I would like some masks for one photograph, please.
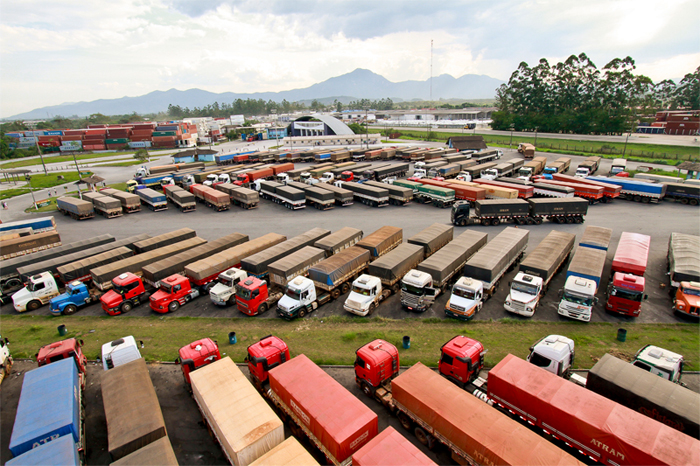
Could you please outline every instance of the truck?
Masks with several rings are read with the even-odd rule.
[[[488,162],[502,158],[503,152],[499,149],[483,149],[479,151],[471,154],[471,159],[476,159],[479,164]]]
[[[613,259],[611,271],[611,277],[606,294],[607,299],[606,310],[634,317],[639,316],[642,301],[646,299],[644,274],[648,263],[649,251],[651,238],[647,235],[637,233],[623,232]]]
[[[422,312],[428,309],[439,294],[445,292],[462,270],[465,263],[473,254],[486,244],[488,234],[467,230],[427,259],[422,262],[414,269],[405,274],[401,281],[401,305],[412,311]]]
[[[533,316],[542,298],[548,289],[550,281],[569,259],[576,238],[574,234],[556,231],[551,231],[543,240],[520,264],[518,273],[510,284],[510,292],[506,298],[504,306],[507,311],[527,317]]]
[[[369,180],[380,181],[388,177],[395,177],[397,178],[404,177],[408,171],[409,167],[409,163],[401,163],[397,164],[389,164],[382,166],[375,166],[368,169],[363,172],[362,177]]]
[[[570,182],[572,183],[590,185],[603,188],[603,196],[600,200],[604,203],[611,202],[621,194],[621,186],[615,185],[613,184],[596,181],[591,177],[587,177],[583,178],[579,177],[562,174],[554,174],[552,176],[553,180],[564,182]]]
[[[664,378],[608,354],[604,354],[602,358],[589,370],[586,382],[586,388],[596,393],[675,429],[695,439],[700,436],[700,397],[691,390]]]
[[[354,193],[347,189],[333,185],[324,183],[317,185],[318,188],[330,191],[334,194],[335,202],[338,205],[345,207],[354,204]]]
[[[179,307],[200,296],[202,292],[199,287],[193,286],[188,278],[179,274],[174,274],[159,281],[158,290],[149,297],[150,306],[153,311],[162,314],[170,312],[175,312]]]
[[[195,196],[191,193],[175,185],[164,187],[167,200],[174,204],[182,213],[194,211],[196,210],[196,203]]]
[[[248,277],[248,274],[244,271],[237,267],[233,267],[220,273],[217,278],[216,282],[209,290],[210,299],[216,306],[230,306],[236,304],[236,285],[242,280]]]
[[[191,186],[191,191],[199,202],[203,203],[207,206],[219,212],[228,210],[230,206],[230,199],[229,195],[225,193],[208,186],[196,184]]]
[[[107,436],[108,448],[112,461],[116,461],[134,452],[167,435],[166,427],[156,393],[144,359],[139,358],[105,372],[101,379],[101,389],[107,428]],[[128,386],[128,390],[123,389]]]
[[[443,208],[448,207],[454,204],[456,196],[456,190],[449,187],[449,184],[445,183],[445,187],[427,183],[427,179],[421,179],[422,184],[414,195],[415,199],[419,202],[426,204],[431,203],[436,207]]]
[[[370,180],[363,182],[363,185],[387,190],[389,195],[389,204],[401,206],[408,204],[413,198],[413,189],[408,188],[397,185],[373,181]]]
[[[190,374],[194,371],[198,369],[221,359],[221,356],[217,342],[209,338],[204,338],[193,342],[180,348],[178,352],[178,357],[175,362],[180,365],[187,389],[191,392],[191,383]]]
[[[624,172],[627,168],[627,160],[622,158],[615,158],[612,162],[611,168],[609,174],[611,176],[616,176]]]
[[[506,189],[513,190],[517,191],[517,198],[526,199],[530,198],[534,196],[534,186],[527,186],[508,182],[493,180],[483,179],[479,179],[476,181],[477,185],[483,185],[484,188],[492,187],[498,187]]]
[[[604,177],[589,177],[585,179],[620,186],[620,199],[632,200],[636,202],[651,203],[657,203],[665,197],[667,189],[667,184],[652,183],[631,179],[627,179],[619,177],[610,178]]]
[[[233,183],[239,186],[248,187],[250,186],[250,184],[257,180],[261,180],[272,179],[275,175],[274,171],[272,167],[266,167],[253,170],[247,171],[238,175]]]
[[[58,211],[76,220],[82,220],[94,218],[95,214],[93,206],[91,202],[71,197],[63,196],[65,197],[60,197],[56,200]]]
[[[498,164],[491,168],[486,169],[481,172],[480,179],[495,180],[499,177],[509,177],[513,175],[516,169],[523,165],[522,159],[513,159],[516,160],[520,160],[520,165],[516,168],[514,163],[511,161],[502,162]]]
[[[519,191],[520,186],[504,187],[500,185],[504,182],[492,182],[488,180],[484,180],[478,179],[477,182],[469,182],[457,180],[451,180],[444,186],[450,189],[454,189],[456,197],[460,199],[472,200],[483,199],[518,199]],[[480,193],[475,196],[464,196],[458,195],[458,185],[461,189],[469,187],[473,191],[475,189],[479,189],[483,191],[483,195]],[[440,183],[430,180],[420,180],[428,184]]]
[[[231,203],[239,206],[247,210],[257,207],[259,203],[259,193],[251,189],[241,187],[228,183],[224,183],[216,186],[216,189],[229,195]]]
[[[527,200],[519,199],[491,199],[475,201],[474,215],[470,215],[470,206],[468,201],[458,201],[452,206],[451,220],[454,225],[465,226],[469,224],[497,225],[505,221],[512,221],[518,225],[533,224],[540,224],[546,219],[556,223],[583,223],[589,204],[585,199],[573,198],[532,198]]]
[[[564,287],[560,292],[561,301],[558,306],[558,314],[573,319],[586,322],[591,320],[593,306],[599,301],[595,296],[600,286],[606,259],[606,250],[586,247],[580,242],[574,254],[568,268]]]
[[[673,310],[678,313],[693,316],[698,316],[700,311],[700,236],[672,232],[669,238],[667,257],[668,274],[670,280],[669,293],[673,299]]]
[[[509,409],[528,419],[538,429],[564,440],[596,461],[605,464],[633,465],[642,464],[691,465],[700,462],[700,442],[667,426],[553,374],[509,353],[489,372],[487,389],[489,397],[502,409]]]
[[[8,376],[10,375],[13,363],[13,359],[10,353],[9,346],[9,342],[8,338],[4,338],[0,337],[0,383]]]
[[[331,234],[320,239],[313,244],[314,247],[324,250],[326,257],[329,257],[344,249],[352,246],[362,239],[363,235],[363,231],[352,227],[344,227],[339,230]]]
[[[41,251],[55,247],[61,246],[62,242],[59,234],[53,230],[41,233],[20,237],[0,241],[0,260],[4,261],[10,259],[28,254],[32,254]]]
[[[406,243],[418,245],[424,248],[424,256],[426,259],[439,250],[451,241],[453,237],[454,228],[449,225],[435,223],[409,238],[408,238]]]
[[[69,437],[76,446],[80,456],[84,460],[86,444],[83,404],[83,391],[78,369],[72,358],[59,360],[26,372],[23,379],[21,393],[9,442],[9,448],[13,456],[18,459],[32,450],[57,441],[62,437]]]
[[[165,210],[167,210],[167,199],[164,193],[160,193],[152,189],[148,188],[144,188],[136,191],[136,194],[140,197],[142,205],[146,206],[151,210],[155,212]]]
[[[126,364],[141,358],[139,347],[144,348],[143,340],[137,343],[133,336],[127,336],[102,344],[101,355],[103,370],[108,371]]]
[[[196,237],[196,231],[187,227],[172,231],[144,239],[133,244],[136,253],[139,254],[150,251]]]
[[[129,312],[135,307],[141,304],[147,293],[143,282],[140,277],[130,272],[126,272],[117,276],[112,279],[111,288],[109,291],[100,297],[101,307],[109,316],[114,316]]]
[[[570,169],[571,159],[567,157],[559,157],[556,161],[549,163],[545,166],[544,173],[545,177],[550,176],[556,173],[565,173]]]
[[[365,236],[361,241],[357,242],[356,246],[366,249],[370,252],[370,260],[375,260],[395,248],[403,242],[403,231],[401,228],[390,226],[384,226],[369,235]]]
[[[318,185],[312,186],[302,183],[292,181],[288,181],[286,185],[292,188],[300,190],[305,193],[306,204],[314,207],[320,210],[328,210],[334,208],[335,204],[335,196],[333,192],[320,188]]]
[[[447,316],[469,321],[480,311],[484,301],[488,300],[497,289],[504,274],[515,266],[522,258],[527,247],[529,232],[525,230],[507,227],[492,240],[474,254],[465,264],[462,271],[462,275],[453,286],[450,298],[445,306],[445,312]]]
[[[83,198],[91,202],[95,211],[99,213],[106,218],[115,218],[123,215],[122,205],[120,201],[114,198],[101,193],[102,192],[87,192],[83,194]]]
[[[82,454],[78,452],[78,446],[71,436],[63,436],[50,442],[38,446],[17,457],[4,463],[9,466],[33,465],[52,466],[79,466],[83,464]]]
[[[338,186],[353,192],[354,197],[364,204],[375,207],[381,207],[389,205],[389,190],[383,187],[380,188],[354,182],[336,182],[341,184]]]
[[[585,178],[589,176],[594,174],[598,169],[600,165],[601,157],[597,156],[590,156],[580,163],[577,168],[574,176],[578,178]]]
[[[519,143],[517,151],[521,154],[522,154],[524,158],[533,158],[535,155],[535,151],[536,149],[534,145],[527,143]]]
[[[546,166],[547,160],[545,157],[534,157],[531,161],[526,163],[519,169],[518,174],[518,179],[529,180],[534,176],[541,174]]]
[[[13,307],[18,312],[33,311],[44,305],[49,303],[51,299],[60,294],[59,288],[53,276],[50,272],[42,272],[29,278],[26,286],[12,295]]]
[[[668,200],[677,201],[681,203],[696,206],[700,203],[700,186],[694,186],[682,183],[663,182],[666,187],[666,193],[664,199]]]
[[[306,207],[306,197],[304,191],[287,186],[281,184],[273,181],[262,181],[259,183],[260,187],[259,193],[261,197],[279,204],[283,205],[289,209],[294,210],[302,209]]]
[[[562,181],[554,179],[548,179],[547,183],[551,185],[573,188],[575,196],[587,199],[592,204],[605,200],[604,192],[604,188],[599,186],[594,186],[590,184],[568,181]]]
[[[632,362],[633,365],[657,376],[675,383],[683,385],[681,380],[685,363],[685,358],[681,355],[659,347],[649,344],[638,350]]]
[[[567,186],[561,186],[555,185],[545,182],[537,181],[532,184],[533,188],[533,195],[537,197],[550,197],[557,198],[574,197],[575,193],[575,189]]]
[[[121,204],[123,212],[129,213],[133,213],[141,211],[141,204],[139,196],[135,194],[128,192],[119,191],[115,189],[108,188],[100,191],[100,192],[105,194],[118,200]]]
[[[241,465],[249,464],[284,441],[284,424],[232,360],[227,356],[190,373],[190,378],[193,397],[202,415],[204,421],[221,447],[230,464]],[[226,397],[221,397],[221,387],[228,387]],[[233,418],[238,422],[230,422]]]
[[[393,293],[399,293],[403,276],[424,260],[424,250],[422,245],[404,243],[382,257],[369,264],[368,275],[363,274],[352,283],[352,287],[343,307],[348,312],[362,316],[367,316],[372,314],[380,302],[388,297]]]
[[[275,408],[282,412],[293,424],[294,430],[305,437],[324,454],[329,463],[337,466],[349,464],[354,453],[378,434],[378,416],[369,408],[307,357],[301,354],[269,370],[269,388],[267,395]],[[341,405],[343,409],[333,409]]]
[[[491,169],[495,168],[497,164],[494,162],[487,162],[483,163],[473,164],[473,160],[461,163],[461,170],[456,178],[461,181],[471,181],[481,177],[482,172],[486,172]]]
[[[65,292],[53,298],[49,301],[51,313],[55,316],[66,315],[72,315],[81,307],[91,304],[98,301],[99,295],[93,292],[82,282],[77,280],[68,284],[67,283]]]
[[[454,178],[461,173],[462,167],[460,163],[450,163],[450,164],[438,166],[430,169],[427,172],[427,176],[431,178],[440,177],[446,179]]]
[[[306,314],[315,310],[332,299],[336,299],[350,290],[352,279],[365,271],[370,261],[370,252],[360,247],[359,244],[341,251],[308,269],[308,278],[299,276],[287,284],[285,295],[277,302],[277,314],[284,319],[290,320],[296,317],[303,318]]]

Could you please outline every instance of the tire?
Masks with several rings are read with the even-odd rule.
[[[500,219],[498,218],[494,218],[491,223],[492,225],[497,226],[500,224]]]
[[[482,225],[489,226],[491,222],[490,223],[490,219],[486,218],[487,219],[482,219]]]
[[[461,221],[460,219],[459,225],[462,226],[466,226],[467,224],[467,223],[466,219],[462,219]]]
[[[642,200],[642,204],[643,203],[647,204],[650,203],[650,198],[646,197],[645,196]]]
[[[376,308],[376,304],[373,302],[372,302],[369,307],[368,314],[366,315],[371,316]]]
[[[681,198],[680,200],[681,204],[687,204],[689,203],[689,199],[685,198]]]
[[[689,202],[689,204],[693,206],[697,206],[698,204],[698,200],[696,199],[690,199]]]
[[[177,301],[172,301],[168,306],[168,311],[170,312],[174,312],[178,310],[180,306],[179,302]]]
[[[633,198],[634,201],[636,202],[640,202],[641,200],[641,196],[637,195],[636,194]]]
[[[339,288],[336,288],[331,291],[331,298],[333,299],[337,299],[340,297],[341,293]]]
[[[299,317],[301,318],[305,317],[306,313],[306,309],[304,308],[302,308],[299,312]]]
[[[567,219],[566,219],[568,224],[572,224],[575,223],[575,218],[573,217],[567,217]]]
[[[405,413],[401,412],[399,412],[397,416],[401,424],[406,430],[410,430],[413,425],[413,421]]]
[[[265,313],[268,309],[268,307],[267,303],[263,303],[259,306],[258,311],[259,314]]]
[[[578,216],[578,217],[575,218],[575,222],[579,224],[583,223],[583,217]]]
[[[33,300],[29,302],[26,307],[27,311],[34,311],[41,307],[41,302],[37,300]]]
[[[542,224],[543,220],[541,217],[539,217],[534,220],[534,223],[538,225]]]
[[[129,301],[125,301],[127,302],[122,303],[120,307],[120,311],[121,313],[125,313],[130,312],[133,308],[133,306],[131,302]]]
[[[372,398],[374,397],[374,391],[373,387],[371,387],[369,383],[365,381],[363,381],[362,386],[362,390],[364,394]]]
[[[427,446],[431,443],[429,440],[429,436],[422,427],[416,426],[414,430],[414,434],[419,442],[425,446]]]
[[[350,287],[350,283],[346,282],[341,285],[341,294],[344,294],[350,291],[351,285]]]
[[[70,315],[74,314],[77,310],[77,306],[73,305],[75,304],[71,304],[67,306],[66,306],[63,311],[62,314],[65,315]]]

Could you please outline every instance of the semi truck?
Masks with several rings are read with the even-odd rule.
[[[586,322],[590,322],[593,307],[598,301],[595,296],[600,286],[605,265],[607,251],[599,249],[586,247],[580,242],[574,254],[568,268],[564,287],[560,292],[561,300],[558,306],[558,314],[573,319]]]
[[[290,187],[301,191],[305,194],[306,204],[314,207],[319,210],[329,210],[334,208],[335,204],[335,196],[333,192],[323,189],[317,185],[312,186],[302,183],[291,181],[289,181],[285,184]]]
[[[347,189],[330,184],[325,183],[317,185],[318,188],[330,191],[334,194],[336,204],[344,207],[354,204],[354,193]]]
[[[141,205],[140,198],[135,194],[128,192],[121,191],[111,188],[101,189],[100,193],[103,193],[118,200],[121,204],[123,212],[129,213],[133,213],[141,211]]]
[[[191,394],[191,383],[190,374],[194,371],[198,369],[221,359],[221,356],[217,342],[209,338],[204,338],[193,342],[180,348],[178,352],[178,357],[175,362],[180,365],[186,385]]]
[[[171,185],[164,188],[167,200],[174,204],[182,213],[194,211],[196,210],[196,203],[195,196],[191,193],[175,185]]]
[[[355,245],[361,248],[366,249],[370,252],[370,260],[375,260],[395,248],[403,242],[403,231],[401,228],[390,226],[385,226],[366,236]]]
[[[208,186],[196,184],[191,187],[191,191],[199,202],[203,203],[207,206],[219,212],[228,210],[230,206],[230,199],[229,195],[225,193]]]
[[[598,169],[600,165],[601,157],[597,156],[589,156],[584,161],[579,164],[575,173],[575,177],[581,178],[585,178],[589,176],[594,174]]]
[[[369,180],[362,184],[366,186],[371,186],[387,190],[389,194],[389,204],[401,206],[408,204],[413,198],[413,191],[412,189],[392,184],[373,181]]]
[[[551,184],[546,182],[537,181],[533,183],[533,192],[534,196],[539,197],[551,197],[555,198],[574,197],[575,193],[575,189],[567,186],[560,186]]]
[[[59,234],[53,231],[44,232],[0,241],[0,260],[4,261],[10,259],[28,254],[32,254],[41,251],[55,247],[61,246],[62,242]]]
[[[556,173],[565,173],[570,169],[571,159],[567,157],[561,157],[553,162],[549,163],[545,166],[544,173],[545,177],[549,175],[550,176]]]
[[[401,304],[411,311],[423,312],[429,308],[439,294],[445,292],[451,284],[461,272],[467,260],[486,244],[488,234],[479,232],[467,230],[421,263],[414,269],[405,274],[401,282]]]
[[[555,174],[551,176],[555,181],[576,183],[578,185],[590,185],[596,187],[603,187],[603,197],[599,199],[604,203],[609,202],[620,196],[621,191],[621,187],[613,184],[596,181],[591,177],[584,177],[584,178],[562,174]]]
[[[673,311],[692,316],[698,316],[700,311],[700,236],[672,232],[669,238],[667,257],[668,272],[670,281],[669,292],[673,299]]]
[[[509,354],[488,373],[488,396],[501,408],[513,411],[526,418],[536,427],[572,445],[599,463],[624,465],[647,464],[686,465],[700,463],[700,442],[656,421],[553,374],[513,355]]]
[[[426,204],[431,203],[436,207],[442,208],[451,206],[455,202],[456,194],[456,190],[449,187],[449,184],[445,184],[446,187],[438,186],[426,183],[425,183],[418,187],[418,191],[414,196],[417,201]],[[428,180],[421,179],[422,183]]]
[[[463,268],[462,277],[454,284],[450,298],[445,306],[445,312],[447,316],[470,321],[476,313],[480,311],[484,301],[490,298],[497,288],[503,275],[521,260],[527,247],[529,232],[525,230],[507,227],[485,246],[473,255],[465,264]]]
[[[645,282],[644,275],[648,262],[650,243],[651,238],[647,235],[636,233],[622,232],[612,264],[611,273],[611,279],[606,292],[607,299],[606,310],[634,317],[638,316],[641,310],[641,302],[648,297],[645,293]]]
[[[639,180],[627,179],[619,177],[589,177],[585,179],[619,186],[620,190],[619,198],[637,202],[650,203],[657,203],[663,199],[666,194],[667,186],[664,184],[644,182]]]
[[[76,220],[83,220],[93,218],[95,214],[93,206],[91,202],[71,197],[59,197],[56,202],[58,211]]]
[[[248,465],[284,441],[284,424],[247,379],[243,373],[229,357],[223,358],[189,373],[190,377],[193,397],[206,423],[227,459],[232,465]],[[221,395],[221,387],[227,387],[226,396]]]
[[[386,178],[391,177],[401,178],[405,176],[409,169],[409,163],[400,163],[398,164],[389,164],[382,166],[372,167],[364,171],[362,175],[363,178],[368,180],[381,181]]]
[[[405,243],[378,259],[370,263],[367,275],[362,275],[353,282],[350,292],[343,306],[346,311],[361,316],[371,315],[379,303],[393,293],[398,293],[401,288],[401,280],[405,274],[422,262],[424,258],[424,249],[422,245],[411,244]]]
[[[611,168],[609,174],[611,176],[616,176],[624,172],[627,168],[627,160],[622,158],[616,158],[612,160]]]
[[[544,296],[549,286],[550,281],[563,266],[568,259],[573,249],[575,238],[574,234],[556,231],[551,231],[542,241],[520,264],[519,270],[510,285],[510,291],[505,301],[504,307],[507,311],[527,317],[533,316],[540,302],[540,298]]]
[[[353,192],[353,196],[363,204],[375,207],[380,207],[389,205],[389,190],[383,187],[376,187],[354,182],[338,182],[342,188]]]
[[[151,210],[155,212],[165,210],[167,210],[167,199],[164,193],[160,193],[152,189],[148,188],[144,188],[136,191],[136,193],[140,198],[142,204],[147,206]]]
[[[135,252],[138,254],[151,251],[165,246],[173,244],[192,238],[196,237],[196,231],[189,228],[183,228],[176,230],[151,237],[145,239],[134,243]]]
[[[115,218],[123,215],[122,205],[120,201],[114,198],[101,193],[102,192],[87,192],[82,194],[83,198],[91,202],[95,211],[99,213],[106,218]]]
[[[684,204],[688,204],[696,207],[700,201],[700,187],[682,183],[663,182],[666,187],[666,193],[664,199],[676,201]]]
[[[72,315],[80,308],[98,301],[100,296],[96,293],[91,291],[85,283],[77,280],[66,285],[65,291],[61,294],[53,298],[49,301],[51,314],[55,316],[66,315]]]
[[[254,190],[238,186],[228,183],[224,183],[216,186],[216,189],[229,195],[231,203],[239,206],[247,210],[257,207],[259,203],[259,193]]]
[[[358,247],[359,244],[341,251],[308,269],[308,278],[300,276],[288,283],[285,294],[277,304],[277,313],[280,317],[290,320],[296,317],[303,317],[308,313],[313,311],[330,300],[339,298],[341,294],[347,293],[350,289],[352,279],[364,272],[370,261],[370,252],[365,249]]]
[[[130,272],[125,272],[113,278],[111,289],[106,293],[100,297],[101,307],[108,315],[113,316],[129,312],[146,298],[146,289],[140,277]]]
[[[209,295],[212,302],[218,306],[230,306],[236,304],[236,285],[242,280],[248,277],[247,273],[239,268],[233,267],[220,273],[217,278],[215,283],[209,290]]]
[[[344,249],[352,246],[362,239],[363,235],[363,231],[352,227],[344,227],[339,230],[315,242],[313,246],[321,249],[325,251],[326,257],[329,257]]]
[[[524,164],[518,171],[518,178],[528,181],[534,176],[539,175],[543,172],[546,165],[547,161],[546,157],[534,157],[531,161]]]
[[[551,185],[567,187],[573,188],[575,196],[587,199],[592,204],[596,203],[605,199],[604,194],[604,189],[598,186],[594,186],[590,184],[568,181],[562,181],[554,179],[548,179],[547,183]]]
[[[475,182],[479,185],[484,185],[485,188],[492,186],[513,190],[517,190],[517,198],[527,199],[533,197],[534,193],[534,186],[527,186],[500,181],[494,180],[480,179]]]
[[[269,200],[282,205],[292,210],[302,209],[306,207],[306,197],[304,191],[272,181],[261,181],[259,184],[260,188],[259,193],[262,198]]]
[[[449,225],[435,223],[407,239],[407,243],[421,246],[424,250],[424,256],[426,259],[446,245],[453,239],[454,227]]]
[[[518,146],[517,151],[522,154],[523,154],[523,157],[528,158],[533,158],[535,154],[536,149],[534,145],[527,143],[520,143]]]
[[[527,200],[517,199],[507,200],[495,199],[475,201],[474,215],[470,215],[470,204],[465,201],[457,201],[452,208],[451,220],[454,225],[464,226],[472,224],[491,225],[497,225],[505,221],[512,221],[518,225],[533,224],[540,224],[546,219],[556,223],[582,223],[587,212],[589,203],[584,199],[574,198],[532,198]]]

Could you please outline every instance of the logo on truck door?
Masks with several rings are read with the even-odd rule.
[[[291,400],[290,403],[292,409],[301,419],[307,426],[310,425],[310,419],[309,415],[304,412],[294,401],[295,400]]]

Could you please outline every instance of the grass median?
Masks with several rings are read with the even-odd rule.
[[[435,319],[410,319],[396,320],[380,318],[365,319],[340,317],[299,319],[288,323],[280,319],[163,317],[97,317],[81,316],[59,317],[27,316],[1,316],[2,336],[9,338],[11,351],[15,358],[33,357],[41,346],[60,340],[56,327],[64,323],[67,329],[66,338],[74,337],[84,340],[84,350],[89,360],[99,357],[102,344],[130,334],[145,343],[141,353],[148,361],[173,361],[177,356],[179,348],[200,338],[209,337],[218,341],[221,352],[230,356],[237,362],[243,362],[247,346],[270,334],[280,337],[288,344],[293,355],[304,353],[318,364],[349,365],[353,363],[356,349],[373,339],[381,338],[399,347],[402,365],[411,365],[419,361],[432,367],[437,364],[441,346],[455,335],[464,335],[481,341],[487,350],[486,364],[491,367],[509,353],[525,358],[533,342],[549,334],[560,334],[572,338],[576,345],[575,368],[584,369],[591,368],[604,353],[611,353],[622,358],[630,358],[644,345],[653,344],[684,355],[687,361],[686,370],[699,370],[698,351],[700,335],[695,324],[624,324],[627,334],[626,342],[616,340],[619,324],[601,323],[563,323],[523,322],[507,319],[496,322],[464,322]],[[411,342],[409,349],[402,349],[402,338],[409,335]],[[229,345],[229,332],[236,332],[237,344]]]

